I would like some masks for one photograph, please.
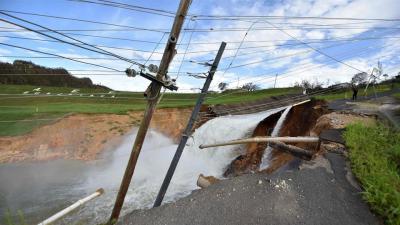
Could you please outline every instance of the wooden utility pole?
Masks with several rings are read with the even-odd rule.
[[[276,87],[276,83],[278,74],[276,74],[274,84],[274,90]]]
[[[109,222],[110,224],[114,223],[118,220],[124,201],[127,192],[130,184],[142,146],[154,112],[160,95],[160,91],[162,86],[160,82],[152,81],[145,93],[148,98],[148,103],[135,140],[128,163],[120,187],[115,203]],[[191,2],[191,0],[181,0],[179,5],[173,25],[159,67],[156,78],[160,81],[165,77],[170,63],[175,55],[176,51],[175,47],[188,10]]]
[[[211,67],[205,82],[197,100],[196,104],[193,110],[190,118],[184,132],[183,133],[179,144],[176,151],[169,168],[162,184],[153,206],[154,207],[160,206],[162,202],[174,173],[187,142],[188,139],[192,130],[192,128],[199,112],[202,104],[207,93],[215,72],[216,72],[218,65],[226,46],[226,42],[222,42],[220,46],[219,50],[213,63]]]

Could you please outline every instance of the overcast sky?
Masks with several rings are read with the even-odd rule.
[[[191,15],[236,16],[285,16],[277,18],[229,20],[203,20],[187,17],[179,42],[177,53],[169,70],[171,77],[176,77],[180,71],[177,81],[180,92],[187,92],[202,86],[203,80],[188,76],[187,72],[199,73],[208,71],[207,67],[190,62],[190,60],[205,61],[213,59],[221,41],[229,42],[212,85],[215,90],[219,82],[228,82],[230,89],[248,82],[255,82],[264,88],[273,87],[275,75],[278,74],[277,87],[289,86],[304,79],[332,84],[338,82],[348,82],[353,75],[361,70],[368,72],[376,65],[378,60],[382,61],[384,72],[393,75],[399,73],[400,49],[400,20],[394,21],[370,20],[296,19],[291,17],[375,18],[400,19],[400,2],[396,0],[314,0],[280,1],[193,0],[189,11]],[[174,18],[101,5],[63,0],[14,0],[12,1],[0,1],[0,9],[81,19],[156,30],[152,31],[136,30],[107,25],[42,17],[15,13],[11,14],[53,29],[66,30],[75,38],[96,45],[117,47],[125,49],[106,49],[124,57],[143,63],[151,56],[149,62],[158,65],[168,36],[163,33],[171,28]],[[108,60],[112,57],[92,52],[66,44],[14,38],[50,39],[37,34],[12,30],[12,25],[1,22],[0,42],[22,46],[46,52],[77,58],[105,58],[103,59],[82,59],[86,61],[122,70],[132,65],[120,60]],[[142,91],[146,88],[149,82],[141,77],[129,78],[122,73],[95,71],[104,69],[62,59],[54,59],[32,58],[34,63],[50,67],[63,67],[70,70],[72,74],[88,74],[113,73],[112,76],[89,75],[95,83],[105,85],[117,90]],[[179,1],[130,1],[125,0],[124,3],[176,12]],[[0,60],[11,62],[17,58],[3,56],[44,56],[40,54],[4,46],[0,46]],[[38,28],[0,14],[0,17],[37,29]],[[113,39],[76,35],[80,34],[113,37]],[[97,31],[78,31],[84,29],[94,29]],[[229,28],[239,29],[234,31],[225,31]],[[240,51],[236,50],[242,41]],[[309,46],[301,43],[306,41]],[[156,48],[155,53],[150,53]]]

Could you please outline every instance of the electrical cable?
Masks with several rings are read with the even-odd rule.
[[[152,56],[155,52],[160,44],[167,33],[163,33],[162,37],[161,38],[157,44],[155,46],[153,50],[147,59],[144,64],[145,65],[148,63]]]
[[[298,72],[298,68],[297,70],[293,70],[285,72],[286,73],[282,73],[277,77],[280,79],[284,77],[286,77],[289,75],[283,76],[281,75],[290,74],[296,72]],[[225,94],[226,95],[222,95],[215,97],[210,97],[211,99],[214,98],[220,98],[225,96],[230,95],[241,92],[241,90],[237,90],[239,91],[235,91]],[[315,65],[317,66],[311,65],[312,66],[316,68],[319,68],[324,67],[330,65],[328,64],[324,64],[322,65]],[[254,81],[255,82],[259,82],[266,79],[272,79],[275,77],[266,77],[268,78],[264,78]],[[311,68],[303,67],[305,69],[299,72],[309,71],[310,69]],[[368,49],[364,49],[364,53],[363,54],[368,51],[369,51]],[[360,52],[358,52],[354,55],[360,55]],[[235,82],[234,80],[233,82],[227,83],[229,84]],[[346,57],[347,56],[346,58],[349,58],[347,53]],[[313,64],[311,63],[308,63],[305,65],[309,64]],[[257,77],[261,75],[256,76]],[[351,55],[350,57],[352,57]]]
[[[193,33],[192,31],[189,37],[189,40],[183,55],[180,65],[178,69],[177,75],[176,75],[175,79],[176,81],[179,77],[183,63],[185,59],[189,47],[192,39]],[[188,21],[191,22],[189,21],[194,21],[194,29],[197,25],[197,21],[193,18],[192,18]],[[189,22],[188,25],[189,27]]]
[[[125,58],[120,56],[113,53],[97,47],[64,34],[60,32],[54,31],[51,29],[35,23],[26,20],[21,18],[16,17],[0,11],[0,14],[2,14],[21,21],[34,25],[53,32],[70,39],[78,42],[84,45],[94,48],[96,49],[93,49],[87,48],[76,44],[76,43],[69,42],[50,35],[40,32],[34,30],[24,26],[0,18],[0,22],[1,21],[12,24],[31,31],[42,35],[62,42],[91,51],[106,55],[109,55],[131,63],[139,66],[143,66],[143,65],[134,61]]]
[[[66,20],[82,22],[111,26],[124,28],[128,28],[137,30],[155,32],[161,32],[163,33],[167,31],[166,29],[151,29],[139,27],[130,26],[126,25],[122,25],[110,23],[96,21],[88,20],[73,18],[64,17],[49,15],[34,13],[25,12],[8,10],[0,10],[0,12],[5,12],[19,14],[35,16],[41,17],[45,17],[49,18]]]
[[[86,0],[69,0],[67,1],[76,2],[87,3],[99,5],[108,6],[116,8],[125,9],[134,11],[147,13],[155,15],[166,16],[164,17],[169,17],[173,18],[175,15],[175,13],[163,10],[138,6],[131,5],[123,3],[119,3],[110,1],[100,0],[102,2],[97,2]]]
[[[305,42],[299,39],[285,31],[281,30],[277,27],[268,21],[264,21],[269,24],[275,27],[285,34],[298,41],[302,43],[311,49],[325,56],[334,60],[335,61],[344,65],[360,72],[365,72],[349,64],[335,58],[323,52],[318,49],[317,49]]]
[[[18,48],[34,52],[43,54],[55,56],[61,58],[66,59],[77,62],[90,65],[107,69],[112,70],[118,72],[124,72],[110,67],[104,66],[99,65],[74,59],[60,55],[54,54],[32,49],[14,45],[4,43],[0,43],[0,45],[8,46],[11,47]]]

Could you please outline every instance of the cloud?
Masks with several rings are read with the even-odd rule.
[[[213,32],[200,32],[182,31],[178,44],[188,42],[192,34],[191,44],[185,54],[186,44],[178,45],[178,52],[168,69],[172,77],[177,76],[176,72],[180,69],[180,74],[177,82],[180,92],[192,92],[192,88],[202,87],[204,81],[187,76],[186,72],[207,72],[209,68],[189,61],[191,60],[203,62],[214,59],[221,41],[229,42],[227,46],[212,85],[212,90],[216,90],[219,82],[228,82],[231,88],[249,82],[257,82],[264,87],[272,86],[277,73],[279,86],[288,86],[303,79],[318,79],[319,81],[342,82],[348,81],[356,71],[347,66],[334,61],[328,57],[324,56],[295,40],[291,36],[303,41],[331,39],[396,36],[398,30],[377,29],[377,27],[398,26],[400,22],[305,19],[278,18],[258,21],[250,18],[241,20],[199,20],[195,22],[186,20],[184,28],[213,29]],[[210,3],[210,1],[197,1],[192,5],[191,13],[208,14],[217,16],[232,15],[256,15],[316,17],[394,18],[400,17],[400,5],[397,0],[370,1],[366,0],[302,0],[262,1],[229,0]],[[395,70],[399,60],[398,54],[400,47],[397,38],[364,42],[359,41],[347,42],[330,42],[314,43],[310,45],[350,65],[367,70],[376,65],[377,60],[381,60],[386,70]],[[91,18],[79,11],[70,12],[76,17],[138,27],[170,29],[173,19],[157,16],[137,14],[121,9],[107,9],[106,13],[92,9],[99,18]],[[168,34],[166,35],[158,46],[154,43],[127,42],[122,40],[77,36],[76,37],[92,44],[115,46],[122,48],[143,50],[147,52],[120,49],[104,48],[109,51],[129,59],[137,59],[143,62],[151,56],[151,60],[161,60]],[[52,43],[21,41],[22,45],[71,57],[86,58],[95,57],[100,59],[82,59],[85,61],[121,70],[131,66],[128,62],[117,60],[106,60],[113,57],[91,52],[71,46]],[[93,81],[119,90],[142,91],[146,88],[149,82],[141,77],[128,78],[121,72],[121,76],[115,77],[90,75]],[[137,39],[158,42],[163,34],[138,31],[104,31],[89,34],[104,36]],[[107,29],[116,27],[104,25],[90,25],[83,23],[53,23],[56,29]],[[95,67],[62,60],[42,60],[46,66],[62,66],[68,69],[96,69]],[[10,32],[11,34],[25,37],[44,38],[39,35],[28,32]],[[231,28],[243,28],[239,31],[231,32],[217,30]],[[160,3],[160,7],[171,8],[170,4]],[[159,61],[150,61],[149,63],[159,64]],[[211,42],[215,44],[192,44]],[[1,22],[2,26],[13,27]],[[8,48],[4,54],[11,54]],[[36,53],[25,53],[31,55],[41,55]],[[4,39],[4,43],[14,40]],[[232,62],[231,68],[225,71]],[[151,53],[156,46],[155,53]],[[89,70],[88,74],[95,74]],[[247,64],[246,66],[234,67]],[[13,49],[12,54],[16,54]]]

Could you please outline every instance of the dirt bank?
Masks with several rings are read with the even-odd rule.
[[[325,114],[321,115],[322,111],[314,106],[310,116],[309,114],[308,116],[310,120],[304,120],[304,117],[300,117],[300,121],[297,121],[293,118],[290,119],[281,130],[281,136],[319,136],[323,130],[332,129],[341,129],[345,128],[349,124],[359,122],[366,124],[375,123],[376,119],[374,116],[369,116],[355,113],[345,112],[332,112]],[[267,172],[271,173],[295,158],[291,155],[275,149],[271,151],[271,162]],[[342,146],[339,144],[326,142],[322,142],[321,148],[318,150],[326,150],[333,145],[335,150]],[[313,150],[317,150],[315,144],[299,143],[301,144],[294,144],[305,149]],[[301,123],[303,127],[300,126]]]
[[[293,107],[290,111],[282,127],[279,136],[319,136],[322,130],[331,129],[340,129],[351,123],[357,122],[368,123],[374,123],[376,117],[349,112],[329,112],[326,108],[326,104],[322,101],[312,101],[301,105]],[[236,158],[227,169],[224,175],[228,177],[232,176],[236,176],[258,170],[262,157],[267,146],[267,143],[251,143],[246,145],[246,153]],[[260,136],[266,136],[270,135],[282,112],[278,112],[261,121],[257,126],[252,135],[253,137]],[[292,155],[275,149],[273,149],[271,153],[270,164],[267,172],[272,172],[291,161],[293,157]],[[296,146],[311,150],[316,150],[316,144],[311,144],[301,143],[299,144],[295,144]]]
[[[131,112],[127,115],[122,115],[104,114],[100,115],[84,114],[76,114],[68,116],[54,123],[40,127],[28,134],[20,136],[8,137],[0,137],[0,163],[26,161],[40,161],[54,159],[68,159],[91,160],[96,158],[103,150],[115,147],[119,144],[124,134],[140,123],[143,112]],[[151,124],[151,128],[155,129],[164,134],[174,139],[175,141],[179,139],[180,135],[186,124],[191,112],[190,108],[186,109],[161,109],[157,110]]]
[[[318,118],[328,111],[325,108],[325,103],[322,101],[316,101],[314,100],[303,104],[293,107],[288,114],[284,123],[281,129],[280,136],[310,136],[310,131],[314,126]],[[232,162],[225,173],[225,176],[235,176],[252,171],[257,171],[261,162],[261,159],[267,146],[267,143],[251,143],[246,146],[246,154],[240,156]],[[276,123],[281,115],[281,111],[270,116],[259,123],[254,131],[252,136],[266,136],[270,135]],[[283,165],[292,159],[292,155],[279,151],[273,150],[271,154],[271,163],[269,169],[271,171]],[[299,146],[301,147],[311,148],[315,146]]]
[[[293,107],[283,125],[280,132],[279,136],[318,136],[319,133],[314,132],[314,128],[318,122],[318,118],[329,112],[327,111],[325,101],[311,101],[311,102],[294,107]],[[271,160],[267,172],[272,172],[284,165],[293,159],[293,155],[274,149],[271,152]],[[294,145],[305,149],[312,150],[317,150],[317,144],[298,143],[300,144],[294,144]]]

